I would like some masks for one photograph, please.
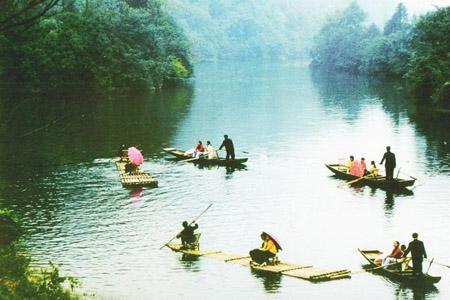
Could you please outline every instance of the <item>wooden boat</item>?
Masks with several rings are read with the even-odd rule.
[[[387,181],[385,176],[367,177],[362,179],[355,182],[355,183],[376,187],[387,189],[399,189],[414,185],[416,178],[410,176],[412,179],[403,179],[397,178],[392,181]],[[348,167],[340,164],[324,164],[330,171],[334,173],[337,178],[348,180],[355,180],[361,178],[357,176],[347,173]]]
[[[401,271],[401,264],[397,264],[390,267],[385,267],[374,269],[372,271],[381,274],[391,279],[405,283],[413,285],[432,285],[439,282],[442,278],[439,276],[432,276],[427,274],[423,274],[422,276],[413,275],[412,269],[408,269],[405,271]],[[375,265],[374,260],[384,253],[378,250],[365,250],[357,249],[362,255],[369,263],[373,267],[380,267],[376,263]]]
[[[237,158],[233,160],[227,160],[224,158],[210,159],[203,157],[197,158],[197,159],[185,154],[185,151],[174,148],[163,148],[163,151],[172,155],[180,160],[187,160],[185,161],[203,165],[212,165],[232,167],[237,167],[242,166],[246,161],[247,163],[248,158]]]

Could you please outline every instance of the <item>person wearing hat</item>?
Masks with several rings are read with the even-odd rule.
[[[418,236],[417,232],[412,234],[413,241],[410,242],[407,249],[406,250],[403,255],[403,258],[407,256],[410,251],[411,255],[413,267],[413,275],[422,275],[422,266],[423,258],[427,258],[427,255],[425,249],[424,244],[422,241],[418,240]]]
[[[197,223],[194,223],[194,225],[189,225],[187,221],[183,221],[182,225],[184,229],[175,237],[180,238],[181,238],[182,246],[183,249],[187,249],[188,248],[188,244],[193,242],[195,241],[194,230],[195,230],[199,227]]]
[[[235,159],[234,146],[232,141],[229,137],[228,139],[228,135],[224,135],[224,140],[219,149],[220,150],[224,147],[225,147],[226,153],[226,160],[229,160],[230,158],[234,160]]]
[[[263,241],[261,248],[254,249],[249,252],[251,258],[251,262],[249,262],[253,265],[266,265],[270,258],[274,257],[278,251],[278,249],[274,242],[267,233],[263,232],[262,232],[260,236]]]
[[[385,164],[386,176],[386,180],[391,181],[393,180],[393,176],[394,170],[396,166],[396,159],[395,154],[390,151],[390,146],[387,146],[386,148],[386,152],[385,152],[381,161],[380,164],[383,164],[384,161],[386,161]]]

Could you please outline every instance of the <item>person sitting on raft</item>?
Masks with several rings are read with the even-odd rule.
[[[197,223],[192,224],[194,225],[189,225],[187,221],[183,221],[182,225],[184,229],[175,237],[180,238],[181,238],[182,245],[182,249],[188,249],[188,244],[193,242],[195,241],[194,230],[195,230],[199,227]]]
[[[250,263],[253,265],[262,265],[260,266],[266,265],[269,260],[269,259],[274,257],[278,251],[277,247],[268,234],[264,232],[262,232],[260,236],[263,241],[261,248],[251,250],[249,253],[252,261]]]
[[[371,162],[371,166],[370,167],[369,172],[372,177],[377,177],[378,175],[378,169],[375,164],[375,161],[372,160]]]

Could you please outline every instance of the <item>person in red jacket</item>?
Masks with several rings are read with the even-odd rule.
[[[400,247],[400,243],[397,241],[396,240],[393,244],[394,247],[391,253],[386,257],[384,259],[382,263],[383,266],[395,263],[397,263],[397,259],[398,259],[402,258],[403,254],[403,252]]]

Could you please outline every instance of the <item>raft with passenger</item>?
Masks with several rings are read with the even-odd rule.
[[[250,256],[233,254],[220,251],[199,249],[199,247],[192,249],[184,249],[181,244],[171,243],[166,245],[167,247],[176,252],[180,252],[188,255],[197,256],[203,256],[217,259],[227,263],[240,265],[252,268],[252,269],[264,272],[276,273],[288,276],[315,282],[326,281],[338,279],[349,278],[351,277],[351,272],[346,269],[330,270],[313,267],[312,265],[300,264],[293,264],[281,262],[277,259],[266,265],[257,266],[250,264],[251,260]]]
[[[410,179],[406,179],[396,178],[391,181],[386,180],[386,177],[378,175],[374,177],[371,175],[360,177],[353,175],[348,173],[348,167],[344,165],[340,164],[324,164],[330,171],[334,173],[336,177],[341,179],[354,181],[359,184],[366,185],[373,187],[388,189],[399,189],[407,187],[414,185],[414,184],[417,179],[411,176],[410,175]]]
[[[375,261],[379,256],[383,254],[380,250],[364,250],[358,249],[362,256],[368,261],[372,268],[373,272],[375,272],[397,281],[417,286],[420,285],[432,285],[439,282],[442,278],[439,276],[433,276],[426,274],[418,275],[414,275],[411,268],[406,268],[406,270],[402,271],[401,262],[393,264],[389,266],[380,267]]]
[[[144,172],[137,168],[130,172],[127,172],[126,167],[128,162],[119,157],[118,156],[115,160],[116,167],[119,174],[120,180],[123,187],[158,187],[158,181],[149,174]]]
[[[185,151],[179,149],[173,148],[163,148],[163,151],[174,156],[176,159],[201,165],[213,165],[231,167],[236,167],[243,166],[245,162],[247,162],[249,158],[237,158],[228,160],[224,158],[214,158],[210,159],[207,157],[202,156],[198,157],[192,157],[191,155],[187,155]]]

